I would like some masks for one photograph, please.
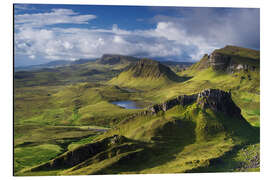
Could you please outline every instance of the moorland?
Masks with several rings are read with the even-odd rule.
[[[149,173],[218,172],[260,171],[260,51],[234,46],[228,46],[214,50],[210,55],[206,54],[196,63],[157,61],[153,59],[141,58],[112,54],[106,54],[95,60],[79,60],[72,63],[61,62],[38,66],[18,69],[14,72],[14,172],[15,176],[36,175],[74,175],[97,174],[126,174]],[[119,106],[117,102],[133,102],[137,108],[127,108]]]

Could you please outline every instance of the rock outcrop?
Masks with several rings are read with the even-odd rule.
[[[222,70],[224,71],[230,66],[231,58],[230,56],[224,55],[219,53],[215,53],[215,52],[211,54],[209,58],[209,63],[211,67],[215,70]]]
[[[197,104],[201,106],[204,109],[209,108],[216,112],[221,112],[231,117],[236,117],[240,118],[241,116],[241,110],[233,101],[231,97],[231,93],[216,89],[208,89],[199,93],[196,102],[197,100]]]
[[[157,104],[149,108],[149,111],[153,113],[158,113],[160,111],[166,111],[177,105],[180,105],[185,106],[190,104],[196,101],[197,97],[197,95],[195,94],[193,95],[188,95],[178,96],[177,98],[169,100],[161,104]]]
[[[260,52],[255,50],[233,46],[226,46],[226,47],[219,49],[214,50],[210,55],[206,54],[203,57],[200,61],[193,65],[192,65],[190,69],[194,70],[195,69],[199,70],[211,67],[213,70],[217,71],[221,71],[229,73],[232,73],[243,70],[246,71],[254,71],[259,69],[260,63]]]
[[[184,106],[189,105],[193,103],[195,103],[203,109],[209,108],[216,112],[221,112],[229,116],[234,117],[241,117],[241,112],[240,108],[236,106],[231,97],[231,93],[216,89],[207,89],[197,94],[189,95],[183,95],[167,101],[161,104],[156,104],[148,108],[149,109],[145,112],[141,112],[141,114],[155,114],[161,111],[165,112],[166,111],[172,108],[177,105],[181,105]]]
[[[128,141],[128,139],[123,136],[118,135],[114,135],[114,136],[109,137],[97,142],[84,145],[77,148],[73,150],[67,152],[44,164],[38,166],[31,169],[31,171],[38,171],[48,169],[53,169],[66,168],[74,166],[86,160],[87,159],[92,157],[103,151],[107,150],[110,147],[121,144]]]
[[[252,70],[253,72],[256,68],[256,66],[255,65],[247,64],[244,62],[235,61],[234,58],[238,58],[230,55],[226,55],[218,52],[213,52],[209,57],[209,64],[213,69],[214,70],[219,71],[223,71],[232,73],[241,70],[247,71]]]

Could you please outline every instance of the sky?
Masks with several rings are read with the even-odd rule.
[[[260,11],[256,8],[218,8],[196,7],[169,7],[135,6],[113,6],[79,5],[21,4],[14,4],[14,55],[15,67],[40,64],[58,60],[68,60],[72,61],[80,59],[93,59],[101,57],[104,54],[116,54],[129,55],[139,57],[145,57],[160,60],[196,62],[205,54],[209,54],[215,49],[230,45],[240,46],[260,50]]]

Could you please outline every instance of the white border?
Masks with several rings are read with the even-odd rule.
[[[72,179],[76,178],[83,179],[87,179],[91,178],[98,179],[127,179],[134,180],[139,178],[148,179],[162,179],[166,178],[171,179],[177,179],[181,178],[196,179],[237,179],[254,180],[255,178],[262,179],[266,179],[270,177],[269,168],[269,163],[270,157],[269,140],[270,116],[267,112],[270,100],[269,78],[270,76],[269,72],[270,55],[269,57],[270,48],[269,44],[270,40],[269,36],[270,32],[269,23],[270,11],[269,0],[53,0],[5,0],[0,4],[1,12],[1,34],[0,32],[1,40],[1,67],[0,71],[1,73],[0,79],[1,85],[1,104],[0,108],[1,116],[1,131],[1,152],[0,175],[1,179],[17,179],[20,177],[13,177],[12,174],[12,139],[13,141],[12,132],[12,61],[12,50],[13,46],[12,41],[12,34],[13,30],[12,21],[12,3],[28,3],[51,4],[86,4],[121,5],[137,5],[160,6],[182,6],[213,7],[252,7],[261,8],[261,173],[223,173],[201,174],[185,174],[151,175],[124,175],[82,176],[48,177],[25,177],[22,179],[48,179]]]

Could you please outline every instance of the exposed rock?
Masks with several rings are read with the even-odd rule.
[[[161,111],[165,112],[166,111],[172,108],[177,105],[180,105],[185,106],[196,102],[198,106],[199,106],[204,109],[209,108],[216,112],[221,112],[229,116],[236,117],[242,117],[241,115],[241,111],[239,107],[237,107],[231,98],[231,93],[216,89],[207,89],[197,94],[190,95],[186,95],[178,96],[178,97],[167,101],[161,104],[156,104],[148,108],[148,110],[140,113],[141,115],[146,114],[155,114]]]
[[[221,70],[225,71],[229,66],[231,61],[231,57],[229,56],[218,53],[215,53],[215,52],[211,54],[209,60],[210,66],[215,70]]]
[[[240,108],[236,106],[231,97],[231,93],[216,89],[208,89],[198,94],[198,96],[197,103],[204,109],[209,108],[217,112],[221,112],[229,116],[234,117],[241,117],[241,112]]]
[[[210,56],[209,61],[210,66],[215,70],[218,71],[225,71],[231,73],[233,73],[237,71],[242,70],[246,71],[250,70],[254,71],[256,68],[257,67],[246,64],[240,64],[237,62],[233,61],[232,56],[222,54],[217,52],[213,52]]]
[[[225,54],[220,52],[222,49],[220,50],[216,50],[209,56],[208,60],[210,67],[211,67],[216,71],[223,71],[231,73],[233,73],[240,70],[249,71],[255,71],[258,67],[259,69],[259,60],[257,59],[251,59],[246,57],[242,57],[238,55]]]
[[[153,112],[151,113],[156,113],[160,111],[166,111],[177,105],[180,105],[185,106],[192,103],[196,101],[197,97],[197,95],[195,94],[193,95],[188,95],[178,96],[177,98],[169,100],[161,104],[157,104],[149,108],[149,111]]]
[[[83,161],[96,155],[101,152],[106,150],[109,147],[126,142],[128,140],[124,136],[116,135],[109,137],[97,142],[84,145],[71,151],[69,151],[61,155],[47,163],[40,165],[35,168],[32,168],[31,171],[37,171],[49,168],[58,169],[58,168],[71,167],[78,164]]]
[[[234,73],[240,71],[254,71],[259,69],[260,67],[260,51],[255,50],[251,49],[233,46],[226,46],[223,48],[214,50],[210,55],[206,54],[204,55],[200,61],[190,67],[191,70],[196,70],[205,69],[211,67],[213,70],[218,71],[223,71],[229,73]]]

